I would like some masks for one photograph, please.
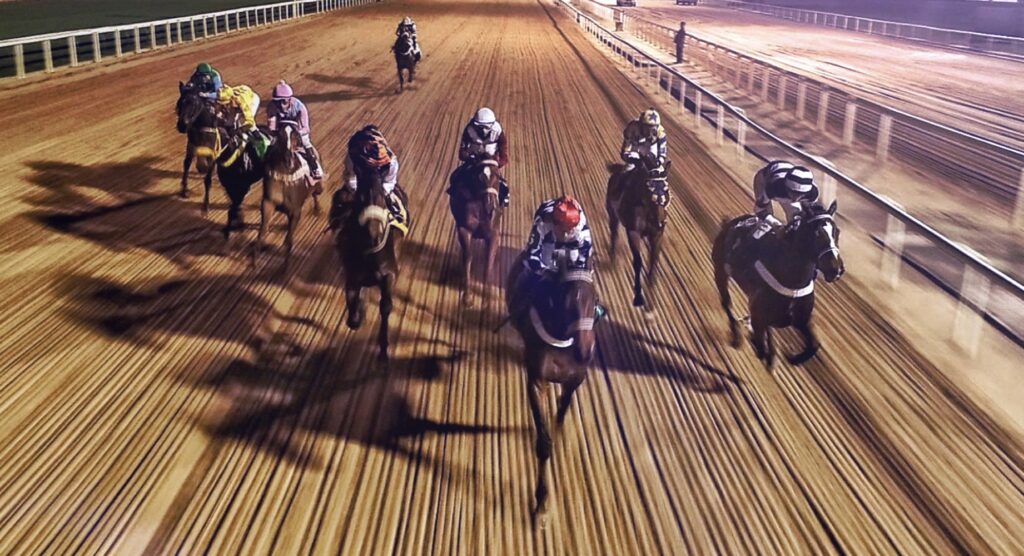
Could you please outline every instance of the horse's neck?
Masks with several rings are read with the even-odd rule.
[[[814,278],[816,267],[816,259],[800,244],[800,238],[791,233],[786,237],[776,240],[769,250],[763,253],[761,258],[766,267],[786,286],[799,286],[804,285]]]

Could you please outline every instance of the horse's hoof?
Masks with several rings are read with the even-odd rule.
[[[736,331],[732,331],[730,344],[733,349],[739,349],[741,346],[741,339],[739,335]]]
[[[813,346],[812,348],[795,355],[787,358],[790,364],[795,365],[801,365],[805,363],[814,357],[818,351],[820,346]]]
[[[386,367],[389,363],[389,356],[386,348],[383,348],[378,354],[377,359],[378,363]]]
[[[548,519],[547,516],[546,511],[534,511],[532,519],[534,528],[540,530],[545,530],[547,527],[547,523]]]
[[[636,296],[633,300],[633,306],[636,307],[643,307],[645,304],[644,298],[641,296]]]
[[[188,198],[188,190],[186,189],[182,189],[179,193],[179,197],[183,199]]]
[[[361,327],[362,323],[361,319],[349,317],[346,322],[347,326],[352,330],[357,330]]]

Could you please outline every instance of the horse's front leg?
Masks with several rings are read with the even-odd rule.
[[[388,273],[381,282],[379,287],[380,291],[380,301],[379,305],[380,315],[380,326],[378,334],[378,340],[379,350],[378,359],[383,362],[387,362],[388,358],[389,338],[388,340],[389,317],[393,308],[393,304],[392,293],[396,275]]]
[[[806,362],[815,356],[820,347],[820,345],[813,328],[811,321],[811,312],[807,309],[807,314],[796,319],[793,326],[804,339],[804,348],[802,352],[788,358],[789,362],[794,365],[799,365]]]
[[[397,73],[399,82],[399,85],[396,90],[396,94],[402,92],[404,88],[404,78],[401,67],[398,67]]]
[[[210,192],[212,184],[213,170],[215,164],[211,164],[210,168],[204,176],[204,197],[202,209],[202,215],[204,218],[208,215],[209,209],[209,204]]]
[[[649,251],[647,277],[648,286],[653,288],[657,282],[658,270],[662,247],[663,234],[661,229],[649,236]]]
[[[616,210],[609,204],[606,206],[608,215],[610,230],[610,256],[613,266],[617,259],[617,246],[619,234],[619,228],[620,224]]]
[[[181,198],[187,198],[188,194],[188,176],[194,156],[192,147],[190,143],[186,143],[186,148],[185,157],[183,161],[183,171],[181,181],[181,188],[179,194]]]
[[[767,370],[771,371],[774,364],[775,353],[774,344],[770,328],[767,322],[763,316],[764,310],[757,307],[751,304],[751,317],[752,339],[757,356],[764,363]]]
[[[359,329],[363,323],[364,315],[364,311],[362,306],[361,293],[361,288],[354,285],[346,285],[346,305],[348,313],[346,324],[350,329],[355,330]],[[350,270],[346,268],[346,273]]]
[[[541,385],[535,377],[540,373],[540,369],[530,369],[527,387],[528,391],[528,399],[536,430],[537,483],[535,493],[535,504],[533,514],[535,526],[540,518],[540,524],[543,525],[543,518],[547,509],[548,488],[546,481],[546,468],[552,452],[552,442],[546,426],[542,410],[540,389]]]
[[[471,288],[472,244],[472,233],[468,230],[464,228],[457,228],[457,235],[462,254],[463,280],[463,288],[461,294],[463,306],[472,306]]]
[[[582,384],[586,376],[586,371],[580,368],[570,379],[570,380],[562,385],[562,390],[557,409],[556,422],[560,427],[563,423],[574,393],[578,387]]]
[[[634,294],[633,305],[636,307],[641,307],[645,305],[641,282],[642,272],[641,239],[638,233],[630,231],[627,234],[629,247],[632,255],[634,279]]]

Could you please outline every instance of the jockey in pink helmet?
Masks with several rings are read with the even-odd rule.
[[[282,79],[273,89],[272,101],[267,110],[268,118],[268,127],[271,132],[275,132],[280,122],[285,120],[295,122],[302,142],[304,156],[309,164],[313,178],[322,179],[324,174],[318,153],[310,140],[310,127],[308,109],[299,99],[294,97],[292,88]]]

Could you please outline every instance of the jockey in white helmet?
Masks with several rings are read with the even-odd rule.
[[[417,30],[415,22],[408,15],[400,21],[396,30],[396,36],[400,36],[404,33],[408,33],[412,40],[413,52],[418,62],[421,58],[421,50],[418,41]]]
[[[772,201],[779,203],[786,215],[788,225],[810,204],[818,200],[819,192],[810,170],[805,167],[797,166],[785,161],[772,161],[756,173],[753,182],[755,204],[754,210],[759,222],[753,236],[757,240],[782,222],[774,218]]]
[[[628,123],[623,133],[623,141],[621,149],[621,156],[626,165],[625,172],[633,171],[637,162],[644,161],[649,165],[655,165],[650,170],[663,166],[667,160],[667,136],[661,124],[661,116],[654,108],[647,109],[635,120]]]
[[[501,206],[509,206],[509,188],[501,170],[508,162],[508,147],[507,136],[492,110],[486,107],[481,107],[466,125],[461,136],[459,158],[463,164],[451,175],[451,183],[452,187],[458,187],[465,171],[471,164],[484,160],[490,159],[496,162],[500,181],[499,194]]]

